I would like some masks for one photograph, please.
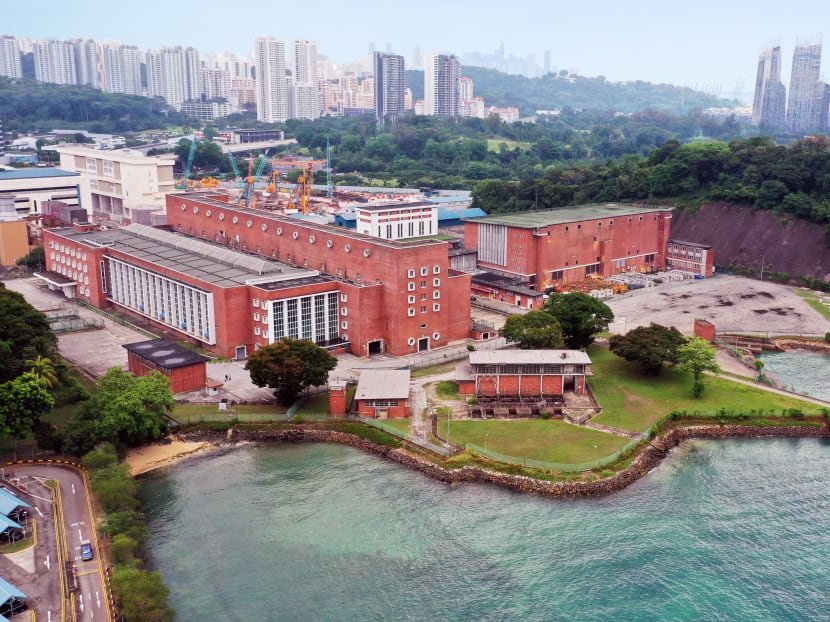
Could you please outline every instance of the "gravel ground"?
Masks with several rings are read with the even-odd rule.
[[[667,326],[674,326],[684,334],[692,335],[694,319],[704,319],[714,324],[718,332],[781,333],[804,335],[823,335],[830,330],[830,322],[795,294],[792,287],[735,276],[717,276],[709,279],[667,283],[656,287],[636,290],[605,302],[614,312],[615,320],[610,327],[612,333],[623,333],[640,326],[646,326],[653,322]]]

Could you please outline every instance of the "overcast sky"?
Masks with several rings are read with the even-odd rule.
[[[798,40],[815,40],[830,23],[830,2],[823,0],[683,0],[584,0],[565,2],[558,0],[406,0],[319,0],[315,2],[232,2],[228,0],[77,0],[0,0],[0,33],[18,37],[115,39],[147,49],[169,45],[192,45],[202,52],[225,51],[250,56],[255,36],[269,35],[286,40],[311,39],[318,42],[318,51],[338,64],[366,56],[371,42],[382,52],[390,44],[392,50],[411,59],[413,48],[462,54],[469,52],[492,53],[503,41],[506,54],[526,57],[531,53],[541,67],[546,49],[551,51],[551,64],[559,69],[572,69],[585,76],[603,75],[612,81],[635,79],[684,85],[729,95],[742,83],[745,100],[752,97],[758,53],[763,47],[775,43],[782,45],[785,83],[789,75],[793,48]]]

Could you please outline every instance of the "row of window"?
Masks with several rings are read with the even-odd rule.
[[[61,253],[65,253],[74,258],[77,257],[86,262],[87,257],[86,251],[84,253],[80,247],[72,247],[53,241],[49,241],[49,248],[60,252]]]
[[[441,296],[441,292],[438,290],[434,290],[433,293],[432,298],[438,300]],[[408,304],[414,304],[416,299],[415,295],[408,295]],[[423,292],[419,298],[423,301],[427,300],[427,295]]]
[[[429,268],[423,265],[420,269],[420,276],[427,276],[429,273]],[[413,267],[408,270],[408,278],[416,278],[416,271]],[[441,266],[437,264],[432,267],[433,274],[440,274],[441,270]]]
[[[584,374],[586,370],[586,365],[582,364],[485,364],[481,365],[474,365],[474,372],[479,375],[486,374],[549,374],[553,375],[570,374]]]
[[[413,318],[416,314],[416,310],[413,306],[408,309],[408,316]],[[440,303],[434,303],[432,307],[433,312],[440,312]],[[420,313],[427,313],[427,306],[420,306]]]
[[[416,291],[416,282],[409,282],[407,288],[408,286],[408,291]],[[436,277],[433,281],[433,287],[440,287],[440,279]],[[421,288],[427,288],[427,283],[426,279],[419,282]]]

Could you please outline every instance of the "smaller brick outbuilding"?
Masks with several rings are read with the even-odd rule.
[[[139,376],[146,375],[152,370],[159,371],[170,379],[173,392],[180,393],[201,390],[205,388],[207,380],[206,363],[209,359],[168,339],[155,339],[122,345],[128,352],[128,367],[129,371]]]
[[[406,370],[394,370],[384,369],[372,370],[368,369],[361,372],[354,400],[357,406],[358,413],[362,416],[374,418],[401,418],[409,416],[409,388],[410,372]]]

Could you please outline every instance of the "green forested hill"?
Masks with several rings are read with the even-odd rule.
[[[528,78],[524,76],[503,73],[496,70],[470,66],[463,66],[461,74],[472,79],[475,87],[475,95],[483,97],[487,105],[518,107],[522,116],[528,116],[540,109],[569,108],[591,110],[613,110],[621,112],[633,112],[651,108],[678,114],[685,114],[693,110],[724,105],[724,100],[684,87],[638,81],[628,82],[608,82],[602,77],[587,78],[580,76],[561,78],[553,73],[540,78]],[[411,88],[415,99],[423,98],[423,71],[411,70],[407,72],[407,86]]]
[[[199,124],[198,120],[191,119],[172,110],[163,100],[123,94],[107,94],[90,87],[69,85],[65,86],[42,83],[27,79],[14,81],[0,77],[0,113],[5,131],[26,132],[34,130],[42,132],[69,125],[73,128],[105,133],[136,131],[178,124]]]

